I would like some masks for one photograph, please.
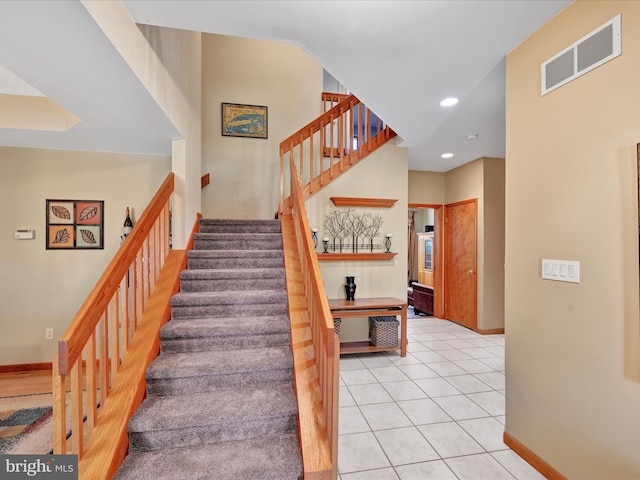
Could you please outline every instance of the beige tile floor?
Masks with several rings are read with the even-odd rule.
[[[541,480],[542,476],[503,443],[505,414],[504,377],[504,335],[481,335],[451,322],[430,317],[416,317],[410,309],[408,324],[408,355],[402,359],[397,352],[391,352],[342,356],[340,363],[339,472],[341,480],[425,480],[429,479],[494,480],[502,479]]]

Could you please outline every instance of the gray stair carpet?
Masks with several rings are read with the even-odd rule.
[[[147,396],[128,423],[129,453],[114,478],[118,480],[202,479],[293,480],[302,478],[303,473],[298,432],[298,409],[293,383],[293,368],[280,221],[214,220],[202,219],[194,239],[194,250],[187,252],[187,269],[180,275],[180,291],[171,300],[172,318],[160,331],[160,354],[146,371]]]

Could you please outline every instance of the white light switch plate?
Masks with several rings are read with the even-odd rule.
[[[575,283],[580,283],[580,262],[578,261],[542,259],[541,273],[543,279],[561,281]]]

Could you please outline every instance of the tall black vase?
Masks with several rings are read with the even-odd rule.
[[[355,297],[356,285],[354,282],[355,277],[353,276],[346,276],[345,292],[347,301],[354,301]]]

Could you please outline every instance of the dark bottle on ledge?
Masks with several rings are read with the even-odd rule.
[[[123,233],[124,237],[127,237],[131,232],[133,227],[133,223],[130,216],[130,209],[128,206],[126,209],[126,216],[123,227]]]

